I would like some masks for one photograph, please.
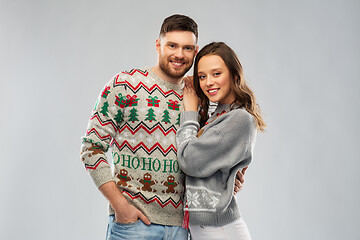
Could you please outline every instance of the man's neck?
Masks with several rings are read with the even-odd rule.
[[[151,68],[151,69],[157,76],[166,81],[174,84],[180,84],[182,82],[183,78],[184,77],[178,78],[173,78],[169,76],[164,72],[161,69],[159,65],[157,65]]]

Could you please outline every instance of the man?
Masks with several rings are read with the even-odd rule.
[[[165,235],[170,239],[187,239],[187,230],[182,228],[183,210],[184,176],[179,167],[176,155],[175,135],[179,124],[179,114],[183,109],[182,102],[183,77],[193,64],[193,60],[198,50],[197,42],[198,36],[197,24],[191,18],[181,15],[172,15],[164,20],[161,28],[159,37],[156,41],[156,50],[158,54],[158,62],[152,69],[134,69],[118,74],[107,84],[101,92],[90,119],[86,134],[83,138],[81,154],[81,159],[97,187],[109,201],[110,205],[109,209],[110,215],[107,235],[107,239],[163,239]],[[112,173],[105,154],[111,146],[114,165],[114,173]]]

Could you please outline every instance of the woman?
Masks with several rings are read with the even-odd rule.
[[[233,192],[236,171],[247,168],[251,161],[257,130],[263,131],[265,126],[253,93],[244,81],[242,66],[234,51],[223,42],[214,42],[205,46],[196,56],[194,66],[193,87],[191,79],[187,78],[184,90],[183,102],[185,111],[181,113],[180,124],[176,137],[178,148],[178,159],[180,167],[187,176],[186,183],[184,227],[189,223],[190,231],[193,239],[251,239],[246,225],[241,216]],[[219,103],[211,118],[208,117],[209,102]]]

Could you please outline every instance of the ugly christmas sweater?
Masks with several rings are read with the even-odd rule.
[[[152,223],[167,225],[181,225],[183,217],[183,206],[182,197],[184,190],[184,176],[179,167],[176,154],[175,134],[180,123],[180,113],[183,109],[182,104],[182,92],[183,84],[173,84],[165,81],[156,76],[150,69],[134,69],[130,71],[125,71],[115,76],[102,90],[95,105],[82,143],[81,158],[86,168],[98,188],[109,181],[114,181],[128,201],[144,213]],[[112,161],[108,160],[105,154],[111,148]],[[114,172],[111,171],[110,164],[114,164]],[[115,213],[110,205],[110,214]]]
[[[230,105],[225,105],[219,104],[217,108],[208,122],[203,128],[202,134],[197,138],[197,134],[199,130],[198,113],[193,111],[189,111],[181,113],[180,127],[177,132],[176,138],[178,150],[178,159],[180,167],[186,175],[186,190],[185,194],[186,202],[185,211],[185,216],[189,215],[189,222],[193,225],[222,226],[232,222],[240,217],[240,212],[235,198],[233,194],[234,183],[237,170],[245,167],[250,164],[257,131],[253,116],[244,109],[240,108],[230,111]]]

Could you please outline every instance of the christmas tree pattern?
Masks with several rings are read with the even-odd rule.
[[[147,115],[146,113],[147,118],[144,120],[148,120],[149,122],[156,121],[155,116],[156,118],[155,112],[154,114],[154,110],[153,108],[149,108],[148,111]]]
[[[180,125],[180,114],[179,112],[177,119],[176,118],[177,122],[174,124],[179,125]]]
[[[140,120],[137,118],[138,114],[137,113],[137,109],[133,108],[129,111],[131,112],[129,116],[129,121],[133,122],[138,121]]]
[[[108,117],[108,110],[109,112],[108,108],[109,106],[108,102],[105,102],[102,108],[101,109],[100,114],[101,112],[104,116]]]
[[[165,122],[165,124],[170,123],[170,119],[169,112],[166,110],[165,110],[163,115],[162,118],[163,116],[162,122]]]
[[[121,123],[123,120],[123,114],[120,108],[115,116],[115,120],[117,123]]]

